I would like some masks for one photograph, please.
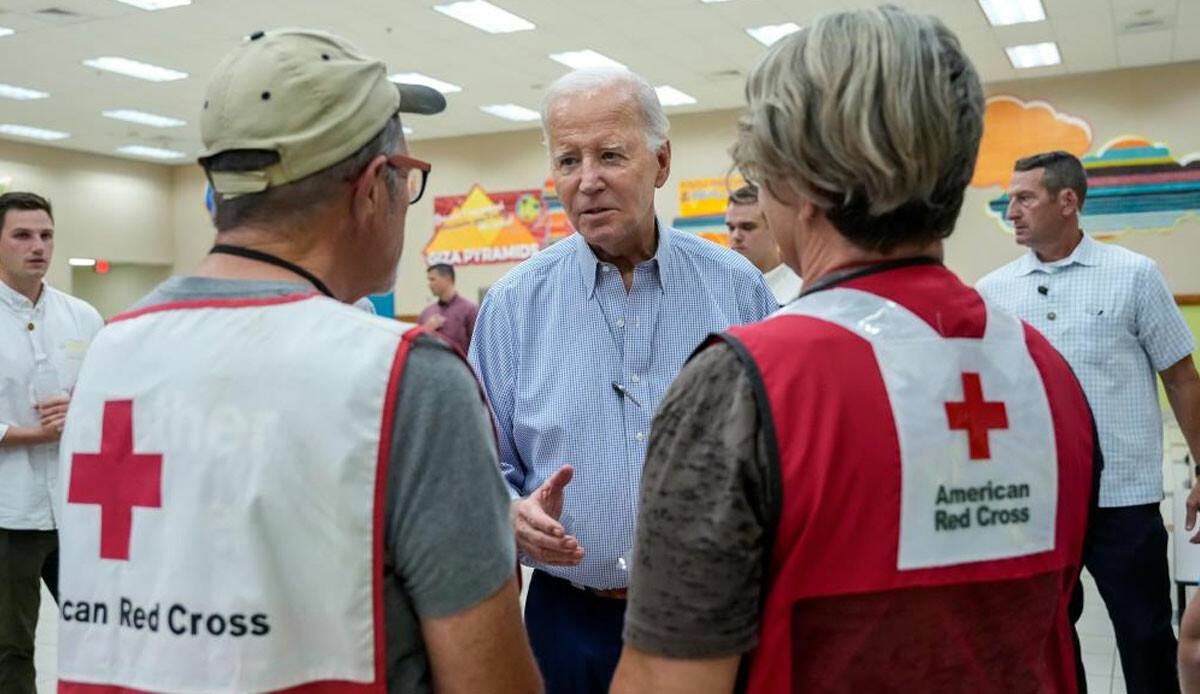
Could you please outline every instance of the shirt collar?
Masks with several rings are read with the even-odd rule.
[[[1087,266],[1097,266],[1100,262],[1100,251],[1099,244],[1090,237],[1088,233],[1084,232],[1081,241],[1066,258],[1048,263],[1040,261],[1031,248],[1021,259],[1021,263],[1017,269],[1017,276],[1022,276],[1037,272],[1050,274],[1066,267],[1076,264]]]
[[[8,285],[4,281],[0,280],[0,301],[2,301],[13,310],[27,310],[35,307],[28,298]],[[43,281],[42,286],[42,290],[39,296],[40,301],[39,304],[43,304],[47,293],[47,287]]]
[[[577,232],[573,235],[575,243],[575,255],[586,297],[590,299],[594,295],[597,275],[600,271],[600,262],[582,235]],[[665,288],[666,277],[670,264],[671,250],[672,246],[670,228],[664,225],[656,215],[655,220],[657,235],[657,246],[654,256],[642,264],[651,263],[657,267],[657,275],[661,286]]]

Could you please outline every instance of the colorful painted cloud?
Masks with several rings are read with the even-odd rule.
[[[976,187],[1007,186],[1016,160],[1036,153],[1055,150],[1065,150],[1077,156],[1083,156],[1092,146],[1091,126],[1084,119],[1058,111],[1052,104],[1041,100],[1024,101],[1017,97],[1006,95],[998,95],[987,98],[984,119],[984,132],[971,185]]]
[[[1194,153],[1176,161],[1166,145],[1135,137],[1121,137],[1107,144],[1097,154],[1082,157],[1088,180],[1088,193],[1081,216],[1081,224],[1089,233],[1107,236],[1130,232],[1171,231],[1187,218],[1200,218],[1200,153]],[[1011,226],[1004,217],[1009,201],[1007,193],[988,202],[989,212],[1011,231]]]

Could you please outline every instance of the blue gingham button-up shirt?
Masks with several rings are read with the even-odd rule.
[[[1096,421],[1105,465],[1101,479],[1100,506],[1117,507],[1159,502],[1163,497],[1162,462],[1162,420],[1155,375],[1195,351],[1196,345],[1155,262],[1149,258],[1116,245],[1098,243],[1085,234],[1081,242],[1067,258],[1049,263],[1040,262],[1032,251],[979,280],[976,289],[988,299],[1018,316],[1046,336],[1073,368],[1088,399]]]
[[[618,560],[632,548],[640,477],[653,415],[665,391],[692,352],[708,334],[767,317],[778,305],[759,271],[744,258],[707,240],[658,224],[659,241],[655,256],[635,267],[632,289],[627,293],[618,268],[598,260],[581,235],[575,233],[517,266],[490,289],[480,308],[469,357],[491,401],[499,437],[500,465],[513,497],[528,496],[565,463],[574,465],[574,478],[566,488],[561,522],[585,549],[585,559],[577,567],[546,567],[525,558],[526,563],[579,584],[602,589],[625,587],[629,578]],[[632,397],[622,397],[612,383],[621,384]]]

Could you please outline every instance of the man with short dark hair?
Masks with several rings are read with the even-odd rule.
[[[1084,562],[1095,580],[1112,620],[1127,690],[1132,693],[1178,691],[1167,557],[1167,535],[1159,508],[1163,495],[1162,464],[1162,418],[1155,381],[1158,374],[1194,458],[1200,453],[1200,381],[1191,357],[1195,343],[1154,260],[1119,246],[1095,242],[1081,229],[1079,216],[1087,194],[1087,177],[1080,160],[1065,151],[1043,153],[1017,161],[1009,190],[1008,218],[1013,224],[1017,243],[1030,249],[1025,255],[985,276],[977,285],[980,293],[1034,326],[1063,354],[1078,376],[1095,416],[1104,462],[1098,510],[1092,520],[1093,539]],[[1194,485],[1187,501],[1190,531],[1200,502],[1200,485]]]
[[[730,194],[726,215],[726,225],[729,231],[731,248],[744,256],[759,269],[779,304],[787,304],[798,296],[802,282],[800,277],[783,262],[778,245],[767,227],[766,219],[759,203],[759,192],[757,186],[748,184]]]
[[[60,691],[227,692],[536,692],[540,685],[520,620],[513,541],[488,411],[464,358],[435,335],[366,313],[347,304],[394,287],[408,209],[421,197],[430,165],[408,154],[399,113],[440,113],[446,101],[430,88],[391,84],[386,66],[327,32],[290,29],[256,33],[231,52],[213,73],[200,122],[204,151],[200,160],[215,191],[217,244],[192,276],[171,278],[100,335],[84,369],[63,439],[62,560],[64,575],[59,648]]]
[[[56,494],[58,445],[77,373],[88,345],[104,324],[99,313],[87,303],[48,286],[44,280],[53,256],[55,231],[51,205],[45,198],[30,192],[13,192],[0,195],[0,693],[33,694],[35,683],[33,655],[42,579],[52,595],[57,596],[58,543],[53,502]]]
[[[418,324],[436,331],[458,347],[465,355],[468,351],[479,308],[456,292],[455,285],[455,272],[453,266],[446,264],[434,264],[427,269],[428,286],[436,301],[421,312],[418,318]]]

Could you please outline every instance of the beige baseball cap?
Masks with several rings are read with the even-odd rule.
[[[257,171],[209,171],[213,190],[225,196],[262,192],[270,187],[291,183],[346,159],[373,138],[397,112],[436,114],[446,106],[444,95],[426,86],[394,84],[388,80],[385,63],[368,57],[344,39],[322,30],[283,29],[254,33],[222,60],[209,84],[201,118],[201,132],[204,148],[199,160],[203,166],[209,157],[233,150],[264,150],[277,153],[279,160]]]

